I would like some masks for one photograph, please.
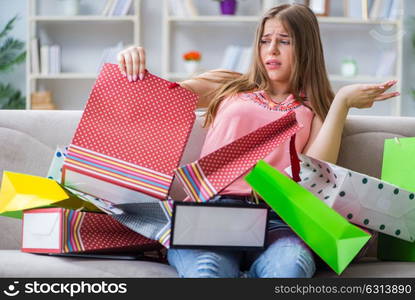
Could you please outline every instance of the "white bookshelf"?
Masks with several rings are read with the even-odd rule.
[[[331,74],[330,76],[329,74],[329,79],[333,82],[349,82],[353,83],[355,82],[368,83],[373,81],[376,82],[383,82],[396,79],[396,77],[394,76],[377,77],[373,76],[363,75],[359,75],[351,77],[344,76],[340,75]]]
[[[343,85],[357,83],[378,83],[390,80],[397,79],[398,83],[394,89],[402,93],[403,45],[403,36],[399,34],[403,29],[403,16],[393,20],[343,17],[341,14],[325,17],[318,17],[323,41],[334,45],[325,47],[326,62],[330,80],[335,91]],[[219,36],[226,33],[227,28],[239,26],[247,29],[246,38],[240,41],[245,45],[251,45],[255,27],[265,7],[264,2],[261,10],[255,15],[236,15],[232,16],[212,15],[205,15],[201,12],[196,16],[175,16],[170,14],[168,0],[164,0],[163,13],[162,64],[162,76],[167,79],[177,81],[183,80],[189,77],[180,67],[181,59],[180,54],[191,49],[179,49],[186,41],[185,37],[176,43],[177,36],[186,35],[187,40],[195,39],[194,46],[202,52],[202,64],[205,51],[214,51],[218,54],[210,56],[208,65],[203,65],[201,69],[206,70],[220,67],[220,59],[226,44],[220,45],[213,49],[203,40],[212,41],[212,37],[206,35],[206,39],[200,38],[198,28],[211,27],[214,32],[213,37],[220,40]],[[378,77],[374,75],[379,62],[376,58],[380,51],[377,47],[376,42],[367,37],[367,33],[373,30],[379,30],[382,25],[393,29],[392,31],[396,33],[394,42],[389,43],[389,47],[396,52],[396,56],[393,73],[389,75]],[[370,43],[374,44],[373,48],[358,50],[354,49],[353,58],[360,60],[363,67],[356,77],[347,77],[340,75],[340,67],[341,61],[345,56],[336,56],[337,52],[341,53],[341,45],[349,46],[345,40],[333,41],[342,35],[347,38],[351,36],[351,40],[356,43],[357,49]],[[377,104],[374,109],[364,110],[351,110],[354,114],[401,115],[402,111],[401,96],[384,104]],[[196,6],[201,7],[200,0],[193,0]],[[405,4],[403,0],[395,0],[400,1],[403,9]],[[373,55],[368,55],[369,51],[373,51]]]
[[[254,22],[258,22],[258,17],[256,16],[195,16],[185,17],[171,16],[167,15],[167,21],[170,22]]]
[[[44,8],[54,4],[59,11],[59,1],[53,0],[28,0],[28,15],[27,56],[26,70],[28,74],[26,84],[26,108],[30,109],[31,93],[40,90],[52,90],[53,99],[58,109],[79,110],[83,109],[97,75],[98,66],[101,60],[103,49],[113,47],[119,42],[123,42],[124,46],[141,44],[140,37],[140,16],[141,0],[133,0],[129,13],[124,16],[108,16],[100,15],[105,1],[99,0],[88,0],[88,4],[91,11],[85,12],[81,11],[80,15],[69,16],[47,12]],[[31,69],[31,40],[38,37],[40,44],[59,44],[61,48],[62,69],[60,73],[51,74],[33,73]]]
[[[30,21],[43,22],[71,22],[76,21],[91,22],[102,21],[106,22],[117,21],[124,21],[135,22],[137,18],[135,17],[137,16],[105,16],[93,15],[89,15],[87,16],[84,15],[80,16],[37,16],[29,18]]]
[[[240,16],[236,15],[232,16],[191,16],[187,17],[173,16],[168,15],[166,19],[169,22],[254,22],[258,22],[260,16]],[[345,17],[318,17],[319,23],[345,24],[367,24],[371,25],[378,24],[384,24],[397,25],[399,22],[399,20],[388,20],[366,19],[361,19]]]
[[[30,78],[34,80],[39,79],[95,79],[97,75],[96,73],[68,73],[62,72],[58,74],[30,74]]]

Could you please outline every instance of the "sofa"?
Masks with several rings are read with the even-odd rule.
[[[166,264],[149,261],[62,257],[24,253],[20,252],[21,236],[21,221],[16,219],[0,217],[0,277],[144,277],[148,278],[159,277],[178,277],[175,269]],[[25,110],[0,110],[0,169],[36,175],[45,176],[57,145],[68,145],[82,114],[82,111],[47,111]],[[415,118],[397,117],[349,116],[344,131],[338,164],[345,167],[376,177],[380,177],[383,149],[384,138],[415,136]],[[340,277],[415,277],[415,262],[396,262],[380,261],[376,259],[376,242],[363,258],[354,262],[342,273]],[[198,158],[206,130],[201,127],[202,121],[201,112],[197,112],[197,118],[181,163],[189,162]],[[338,277],[334,272],[327,268],[318,268],[315,277]],[[179,199],[184,196],[176,181],[172,188],[172,198]]]

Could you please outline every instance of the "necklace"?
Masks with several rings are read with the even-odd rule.
[[[291,94],[283,100],[278,102],[274,102],[268,94],[262,90],[250,93],[243,93],[243,99],[249,100],[269,110],[274,111],[281,111],[286,112],[298,108],[302,104],[295,100]]]
[[[269,97],[271,98],[269,99],[268,100],[268,104],[272,107],[278,106],[279,105],[286,100],[286,98],[280,99],[282,100],[278,100],[274,98]]]
[[[275,99],[277,98],[273,97],[267,93],[265,91],[265,97],[268,101],[268,104],[273,107],[274,107],[281,104],[282,103],[286,100],[288,99],[288,97],[292,94],[287,94],[283,97],[279,98],[281,99]]]

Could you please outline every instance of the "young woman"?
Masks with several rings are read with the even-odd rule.
[[[328,162],[336,163],[341,140],[341,136],[348,110],[353,107],[366,108],[373,106],[374,102],[389,99],[400,94],[385,92],[397,82],[391,81],[380,84],[359,84],[344,86],[334,96],[327,75],[318,22],[313,12],[306,6],[298,4],[287,4],[272,8],[263,17],[257,29],[251,66],[246,75],[224,70],[213,70],[180,83],[182,87],[190,90],[199,95],[199,107],[208,107],[205,124],[209,128],[201,155],[201,157],[280,117],[291,110],[295,110],[297,119],[304,127],[297,133],[296,144],[297,151]],[[275,212],[270,211],[270,219],[267,248],[262,252],[220,251],[172,249],[168,250],[168,259],[182,277],[241,277],[241,263],[245,263],[245,277],[312,277],[315,271],[315,258],[310,250],[302,241],[279,217]],[[131,47],[119,53],[118,58],[121,72],[131,81],[143,79],[145,67],[145,53],[143,47]],[[251,190],[241,177],[212,200],[221,203],[247,202],[252,203]],[[281,145],[264,159],[278,169],[283,170],[289,166],[289,142]]]

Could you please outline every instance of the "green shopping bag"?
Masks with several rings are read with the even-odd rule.
[[[381,179],[399,186],[412,192],[415,192],[415,162],[414,158],[415,150],[415,138],[397,138],[393,139],[386,139],[384,145],[384,149]],[[409,242],[386,235],[380,233],[378,240],[378,258],[382,260],[405,261],[415,261],[415,243]],[[408,199],[408,201],[415,201],[414,197]],[[414,223],[415,221],[415,211],[414,213]]]
[[[363,247],[370,238],[369,234],[348,222],[348,221],[307,190],[265,162],[260,160],[253,169],[245,178],[245,179],[251,186],[269,205],[293,230],[318,255],[339,275],[344,270]]]

